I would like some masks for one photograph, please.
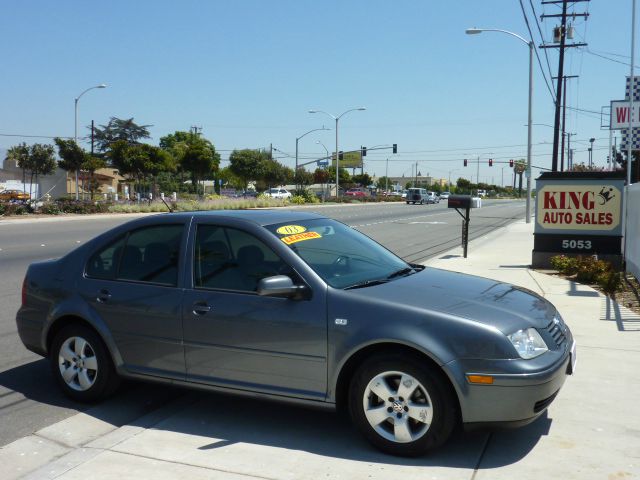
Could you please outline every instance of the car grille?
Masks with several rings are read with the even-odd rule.
[[[564,326],[561,319],[558,323],[555,318],[547,325],[546,329],[549,334],[557,346],[560,347],[566,340],[566,336],[564,332]]]
[[[557,395],[559,391],[560,390],[558,390],[550,396],[545,399],[539,401],[535,403],[534,408],[534,413],[538,413],[542,411],[548,407],[553,401]]]

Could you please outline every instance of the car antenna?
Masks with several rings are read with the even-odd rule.
[[[161,199],[162,201],[168,209],[170,213],[173,213],[173,209],[171,207],[165,200],[161,195]]]

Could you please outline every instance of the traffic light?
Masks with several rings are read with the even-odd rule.
[[[512,168],[513,168],[514,164],[514,160],[512,159],[510,159],[509,162],[509,167]]]
[[[363,157],[367,155],[367,147],[361,146],[361,154]]]
[[[489,166],[492,167],[493,165],[493,159],[489,159]]]
[[[467,159],[464,159],[464,167],[467,167],[467,163],[468,163]]]
[[[397,154],[397,144],[394,143],[392,146],[392,152],[393,154]]]

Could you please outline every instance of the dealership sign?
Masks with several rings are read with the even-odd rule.
[[[625,129],[629,128],[630,113],[631,111],[631,125],[633,128],[640,127],[640,102],[634,102],[633,109],[630,111],[630,102],[627,100],[623,100],[619,101],[611,101],[611,112],[610,129],[614,130]]]
[[[547,184],[538,191],[537,198],[536,220],[539,227],[536,231],[543,231],[547,233],[572,230],[577,233],[586,232],[596,232],[602,234],[620,234],[621,222],[621,209],[622,187],[612,183],[578,184]]]
[[[537,179],[536,198],[536,217],[534,237],[533,266],[538,267],[547,267],[552,256],[562,254],[598,255],[609,258],[615,262],[621,261],[622,229],[622,215],[624,179],[621,175],[613,172],[545,172]]]

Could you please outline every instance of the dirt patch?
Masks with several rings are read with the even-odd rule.
[[[612,295],[611,298],[625,307],[639,314],[640,314],[640,284],[631,274],[625,275],[621,286],[621,290]]]

